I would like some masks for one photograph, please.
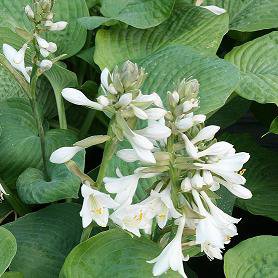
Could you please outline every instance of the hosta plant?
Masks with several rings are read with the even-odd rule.
[[[268,231],[258,233],[255,226],[241,233],[241,224],[277,220],[277,151],[260,146],[267,139],[273,149],[277,132],[278,83],[277,78],[277,19],[278,5],[275,0],[242,1],[140,0],[113,1],[109,0],[55,0],[12,1],[0,0],[0,38],[2,49],[0,56],[0,216],[0,276],[9,277],[75,278],[80,277],[206,277],[211,261],[224,261],[224,273],[216,267],[215,277],[275,277],[277,270],[277,238]],[[251,133],[250,122],[257,127],[256,132]],[[261,128],[261,121],[268,128]]]

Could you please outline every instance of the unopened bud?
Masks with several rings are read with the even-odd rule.
[[[30,5],[26,5],[28,6],[25,6],[25,12],[29,19],[34,19],[34,13]]]
[[[46,71],[50,69],[51,69],[52,65],[53,67],[53,62],[50,60],[44,59],[46,60],[42,60],[39,64],[39,66],[42,71]]]
[[[184,78],[180,84],[178,88],[178,92],[181,99],[182,98],[186,100],[190,100],[196,98],[197,98],[199,90],[199,84],[198,80],[194,79],[187,81]]]
[[[106,135],[94,135],[96,136],[91,136],[82,140],[79,141],[73,144],[73,146],[77,146],[79,147],[86,148],[103,143],[110,139],[110,136]]]

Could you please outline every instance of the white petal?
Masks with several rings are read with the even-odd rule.
[[[233,145],[229,143],[224,141],[220,141],[220,142],[215,143],[203,151],[202,151],[198,153],[198,157],[201,157],[209,155],[216,155],[216,156],[225,154],[226,153],[231,149],[233,148]]]
[[[201,141],[206,140],[208,141],[213,139],[215,135],[219,130],[220,128],[219,126],[211,125],[212,126],[208,126],[199,131],[200,132],[196,135],[197,136],[190,141],[194,144],[195,144]]]
[[[201,7],[206,9],[217,15],[220,15],[226,12],[226,10],[222,8],[212,5],[208,5],[210,6],[201,6]]]
[[[148,108],[150,109],[146,109],[145,112],[150,120],[159,120],[164,117],[167,112],[167,111],[161,108]]]
[[[74,104],[79,105],[87,106],[94,109],[98,110],[102,110],[104,106],[96,102],[94,102],[90,100],[80,91],[76,89],[70,88],[66,88],[62,90],[62,96],[68,101]]]
[[[49,44],[47,48],[46,47],[47,51],[48,51],[52,53],[56,52],[57,50],[57,45],[55,43],[51,42],[49,42]]]
[[[148,115],[144,112],[145,111],[141,109],[133,105],[131,106],[136,117],[138,117],[140,119],[144,120],[148,119]]]
[[[117,105],[122,106],[126,106],[130,104],[132,100],[132,95],[131,93],[127,93],[125,94],[120,97],[118,103],[117,101]]]
[[[132,149],[121,149],[123,150],[119,150],[116,155],[121,159],[129,163],[134,162],[138,160],[139,160],[139,158],[135,151]]]
[[[39,65],[40,68],[44,71],[51,69],[51,68],[53,65],[52,61],[50,60],[45,60],[47,59],[43,60],[42,60]]]
[[[182,134],[182,137],[185,143],[185,147],[187,152],[189,156],[193,158],[197,158],[198,156],[198,151],[197,147],[194,146],[194,145],[188,138],[185,134]]]
[[[197,115],[195,115],[193,116],[193,120],[195,124],[203,123],[206,119],[206,116],[201,114]]]
[[[40,48],[48,49],[47,48],[49,47],[49,43],[44,39],[37,35],[35,35],[37,42]]]
[[[136,130],[136,133],[153,140],[159,140],[168,138],[171,134],[171,129],[170,129],[164,125],[163,125],[158,122],[150,122],[148,126],[145,128],[140,130]]]
[[[102,72],[101,73],[101,83],[106,90],[108,91],[109,89],[108,79],[110,75],[110,73],[108,69],[109,68],[104,68]]]
[[[64,163],[72,159],[76,153],[84,149],[81,147],[75,146],[73,147],[63,147],[58,149],[52,153],[49,160],[53,163],[60,164]]]

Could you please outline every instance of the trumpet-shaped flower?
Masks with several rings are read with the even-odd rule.
[[[118,225],[123,229],[128,231],[139,237],[141,236],[140,232],[140,228],[141,229],[145,230],[145,232],[149,233],[151,229],[152,219],[154,217],[152,211],[151,212],[147,206],[139,205],[140,204],[131,205],[127,203],[128,204],[124,204],[119,208],[112,213],[110,217],[113,222]]]
[[[155,276],[159,276],[161,275],[169,269],[171,268],[173,271],[177,271],[181,276],[185,278],[187,277],[184,271],[183,265],[183,261],[188,260],[188,256],[186,259],[184,256],[182,252],[182,247],[181,243],[183,231],[185,224],[185,218],[184,216],[179,219],[179,224],[178,229],[176,235],[172,241],[164,248],[160,255],[152,260],[146,262],[150,263],[154,263],[155,264],[153,268],[153,275]]]
[[[89,184],[83,184],[81,188],[81,193],[84,199],[81,211],[80,210],[80,215],[82,218],[82,224],[84,229],[94,220],[98,225],[102,227],[106,227],[108,223],[109,215],[109,208],[113,209],[119,206],[108,194],[103,193],[91,188]]]
[[[80,91],[76,89],[72,88],[66,88],[62,90],[62,96],[68,101],[74,104],[79,105],[86,106],[90,108],[98,110],[102,110],[104,107],[103,105],[97,102],[94,102],[90,100]]]
[[[84,148],[78,146],[75,146],[71,147],[62,147],[56,150],[51,154],[50,158],[50,162],[57,164],[61,164],[66,162],[70,160],[80,151],[84,149]]]
[[[105,177],[103,180],[106,190],[110,193],[116,194],[116,196],[115,201],[120,204],[131,204],[132,202],[133,197],[137,188],[138,183],[140,176],[139,172],[134,174],[126,176],[112,177]]]
[[[14,48],[11,46],[7,44],[3,44],[3,53],[11,65],[13,67],[17,70],[22,73],[25,79],[30,83],[30,77],[28,73],[27,69],[25,66],[25,53],[27,49],[27,44],[24,44],[20,50],[18,51]]]
[[[190,141],[194,144],[195,144],[201,141],[208,141],[212,140],[217,132],[218,132],[220,128],[219,126],[209,125],[211,126],[207,126],[200,130],[198,134]]]
[[[178,218],[182,216],[175,208],[172,201],[171,196],[171,187],[169,184],[163,191],[159,192],[160,188],[160,186],[159,186],[154,190],[152,190],[149,197],[141,203],[148,206],[154,213],[158,226],[162,229],[164,228],[168,220],[172,218]]]

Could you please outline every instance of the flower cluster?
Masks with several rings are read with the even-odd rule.
[[[65,29],[67,25],[66,21],[53,22],[53,16],[52,9],[54,0],[35,0],[33,4],[33,9],[29,4],[25,8],[25,13],[30,21],[34,24],[34,29],[29,39],[18,51],[14,48],[8,44],[3,44],[3,53],[6,58],[12,66],[22,74],[28,83],[30,83],[30,77],[33,67],[25,65],[25,55],[30,43],[34,47],[37,52],[36,56],[32,62],[32,65],[36,65],[39,69],[41,73],[51,68],[53,64],[57,59],[53,60],[49,59],[45,59],[51,54],[57,52],[57,45],[53,42],[49,42],[41,36],[42,33],[48,31],[60,31]],[[39,60],[39,56],[41,56]]]
[[[194,113],[199,107],[198,95],[199,89],[199,83],[196,79],[182,80],[175,91],[168,92],[166,108],[157,93],[143,94],[140,89],[145,76],[144,70],[127,60],[120,68],[116,67],[112,73],[105,68],[101,75],[102,94],[98,97],[96,102],[90,100],[80,91],[70,88],[64,89],[62,93],[64,98],[77,105],[83,105],[94,109],[101,110],[111,118],[111,127],[112,133],[102,141],[111,140],[111,135],[115,137],[120,141],[127,140],[130,145],[130,149],[120,149],[115,153],[119,158],[127,163],[137,162],[141,165],[132,173],[124,177],[119,168],[116,169],[116,177],[104,177],[100,184],[96,184],[92,181],[86,180],[86,176],[82,175],[83,184],[81,190],[84,201],[80,215],[83,221],[83,227],[87,227],[93,221],[104,228],[108,223],[109,219],[117,225],[138,237],[155,233],[161,234],[160,242],[165,247],[159,257],[147,262],[154,263],[153,275],[158,276],[170,269],[179,272],[184,278],[183,260],[189,260],[188,256],[183,256],[184,248],[194,245],[199,245],[202,251],[206,253],[209,259],[222,259],[221,253],[224,247],[237,232],[235,224],[240,220],[229,216],[217,207],[214,200],[221,185],[238,197],[247,199],[252,197],[251,192],[243,186],[245,182],[241,169],[249,157],[248,153],[236,153],[233,145],[224,141],[218,141],[214,138],[219,129],[218,125],[205,126],[206,115]],[[78,142],[72,147],[64,147],[55,151],[49,159],[55,163],[67,163],[79,151],[100,141],[94,136]],[[152,184],[151,191],[148,197],[138,203],[134,202],[134,196],[141,179],[148,179]],[[185,230],[190,230],[194,235],[193,239],[188,240]]]

